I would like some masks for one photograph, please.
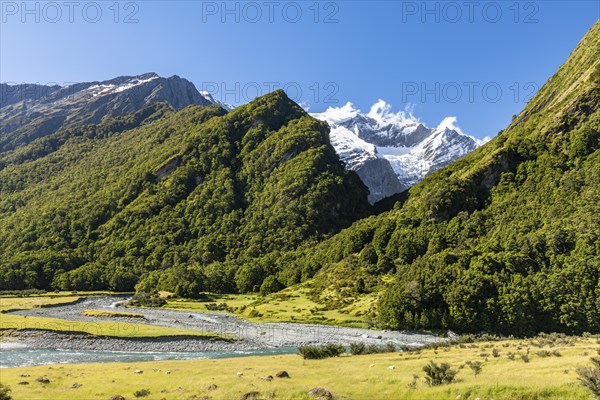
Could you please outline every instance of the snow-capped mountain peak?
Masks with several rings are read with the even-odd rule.
[[[337,125],[349,121],[353,119],[359,114],[360,110],[356,109],[351,102],[347,102],[344,106],[340,107],[329,107],[325,112],[321,113],[311,114],[319,119],[323,120],[331,125]]]
[[[164,103],[177,110],[192,105],[206,106],[212,104],[217,104],[230,110],[230,106],[218,102],[201,94],[191,82],[176,75],[166,78],[153,73],[146,73],[138,76],[121,76],[105,81],[84,82],[67,85],[48,85],[30,84],[12,85],[0,83],[0,135],[3,139],[0,143],[0,151],[9,150],[43,136],[48,136],[59,129],[78,124],[97,124],[105,117],[120,117],[140,110],[153,104]],[[36,127],[35,132],[21,133],[21,127]]]
[[[141,76],[133,77],[124,82],[120,83],[111,83],[111,81],[106,82],[93,85],[87,88],[86,93],[94,97],[111,93],[119,93],[131,89],[135,87],[152,81],[159,78],[159,76],[155,74],[148,74],[151,76]]]
[[[369,202],[374,203],[384,198],[407,189],[428,174],[448,164],[465,155],[483,143],[463,132],[457,124],[457,118],[452,116],[444,118],[436,128],[429,128],[411,113],[405,111],[393,112],[391,105],[380,99],[370,109],[365,115],[350,102],[341,107],[329,107],[325,112],[311,114],[316,118],[326,122],[331,126],[330,141],[349,170],[356,171],[370,191]]]
[[[214,99],[214,98],[210,92],[206,91],[199,91],[200,95],[210,102],[216,104],[217,104],[227,111],[232,111],[235,107],[231,104]]]
[[[380,127],[385,127],[391,125],[399,127],[406,126],[414,126],[420,124],[420,121],[411,114],[407,115],[405,111],[400,111],[395,113],[391,111],[392,106],[380,98],[371,108],[367,116],[368,117],[376,121]]]

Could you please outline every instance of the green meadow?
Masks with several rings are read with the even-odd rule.
[[[127,399],[136,399],[135,392],[146,390],[150,393],[142,398],[151,399],[242,399],[248,392],[256,392],[252,398],[309,399],[308,391],[316,387],[323,387],[339,399],[466,399],[523,400],[548,399],[593,400],[591,394],[577,382],[576,367],[588,365],[590,357],[597,355],[598,341],[593,338],[565,338],[557,340],[511,340],[455,345],[450,347],[403,353],[390,353],[370,355],[344,355],[340,357],[321,360],[304,360],[299,355],[265,356],[211,360],[59,365],[2,369],[1,382],[11,387],[14,399],[107,399],[118,393]],[[423,367],[430,361],[449,363],[458,372],[454,382],[446,385],[431,387],[425,383]],[[477,376],[467,363],[481,361],[481,371]],[[278,371],[286,371],[291,378],[276,378]],[[49,383],[36,382],[36,378],[47,378]],[[528,354],[527,363],[521,356]],[[17,384],[26,381],[29,385]]]

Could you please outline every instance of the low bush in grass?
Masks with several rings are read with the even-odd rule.
[[[298,348],[300,356],[301,354],[304,359],[321,359],[333,357],[338,357],[343,354],[345,350],[343,346],[338,344],[324,344],[326,345],[315,346],[309,345],[301,346]]]
[[[226,311],[232,313],[234,312],[234,309],[223,302],[221,303],[217,303],[213,302],[211,303],[207,303],[205,306],[207,310],[212,311]]]
[[[469,362],[466,364],[470,367],[474,374],[476,376],[480,374],[482,369],[482,363],[478,361],[473,361],[475,362]]]
[[[140,397],[145,397],[149,395],[151,393],[149,389],[141,389],[134,392],[134,396],[139,398]]]
[[[35,289],[25,289],[23,290],[4,290],[0,291],[0,297],[8,297],[6,296],[15,297],[26,297],[34,295],[38,295],[45,294],[47,290]]]
[[[458,371],[451,369],[450,364],[446,363],[437,364],[432,361],[422,369],[426,374],[425,379],[427,383],[431,386],[437,386],[451,383],[454,379]]]
[[[361,342],[355,343],[350,344],[350,353],[354,355],[374,354],[395,352],[397,347],[392,343],[387,343],[383,345],[367,344]]]
[[[536,355],[542,358],[553,356],[560,357],[561,355],[560,351],[556,350],[550,351],[546,350],[542,350],[537,352],[536,351]]]
[[[148,293],[142,292],[138,292],[140,293],[136,293],[128,303],[129,306],[140,307],[160,307],[166,304],[166,300],[158,296],[152,295]]]
[[[12,400],[12,398],[10,394],[11,390],[8,386],[5,385],[0,383],[0,400]]]
[[[595,364],[591,367],[583,367],[577,369],[578,378],[581,384],[592,392],[596,399],[600,399],[600,358],[592,358],[591,361]]]

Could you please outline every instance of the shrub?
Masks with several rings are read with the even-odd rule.
[[[150,390],[146,389],[141,389],[134,392],[134,394],[135,397],[145,397],[149,395],[150,394]]]
[[[166,300],[157,296],[151,296],[149,293],[141,292],[140,293],[136,293],[128,303],[128,305],[138,307],[160,307],[166,304]]]
[[[0,400],[12,400],[12,398],[10,394],[11,390],[8,386],[5,385],[0,383]]]
[[[273,275],[269,275],[263,282],[260,287],[260,294],[265,295],[273,293],[280,291],[284,288],[284,285],[279,282],[277,278]]]
[[[413,347],[403,344],[401,345],[400,346],[400,350],[403,352],[410,352],[414,351],[419,349],[417,347]]]
[[[251,318],[257,318],[262,317],[262,315],[258,310],[254,309],[253,310],[252,309],[248,315]]]
[[[350,346],[350,350],[351,354],[356,355],[358,355],[365,354],[366,348],[365,344],[361,342],[357,343],[351,343]]]
[[[234,309],[223,302],[218,304],[213,302],[211,303],[207,303],[205,306],[207,310],[212,311],[226,311],[232,313],[234,312]]]
[[[546,350],[544,350],[536,352],[536,355],[541,358],[549,357],[551,354],[551,352]]]
[[[304,359],[322,359],[332,357],[337,357],[344,353],[345,350],[343,346],[338,344],[327,344],[319,346],[313,346],[309,345],[301,346],[298,348],[300,356],[301,354]]]
[[[474,373],[475,377],[476,376],[481,373],[482,367],[482,363],[478,361],[474,361],[474,362],[469,363],[469,367],[471,368]]]
[[[32,295],[36,295],[45,294],[47,290],[35,289],[25,289],[23,290],[0,290],[0,297],[7,296],[23,297],[27,297]]]
[[[578,368],[577,370],[578,378],[582,385],[591,391],[596,398],[596,399],[600,399],[600,358],[593,358],[590,360],[594,363],[593,367]]]
[[[396,351],[396,347],[394,344],[394,343],[389,342],[384,345],[383,346],[384,352],[394,352]]]
[[[454,379],[458,371],[451,369],[450,364],[446,363],[437,364],[432,361],[422,369],[426,374],[425,381],[431,386],[438,386],[444,384],[450,384]]]
[[[394,344],[390,342],[380,346],[373,344],[366,345],[365,343],[360,342],[358,343],[354,343],[350,344],[350,350],[351,354],[356,355],[368,354],[389,353],[396,351],[396,348]]]
[[[409,389],[413,389],[413,390],[417,388],[418,375],[413,375],[413,380],[407,385]]]
[[[553,355],[558,357],[561,355],[559,351],[557,350],[552,351],[552,352],[547,350],[543,350],[538,352],[537,351],[536,355],[542,358],[553,356]]]
[[[498,358],[500,355],[500,353],[498,349],[494,348],[492,351],[492,355],[494,358]]]

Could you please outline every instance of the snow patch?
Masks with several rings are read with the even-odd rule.
[[[444,118],[436,128],[429,128],[413,115],[412,110],[408,108],[403,111],[393,112],[391,105],[380,99],[364,114],[350,102],[341,107],[330,107],[324,112],[310,114],[315,118],[325,121],[330,125],[330,142],[348,169],[357,170],[369,160],[379,158],[387,160],[401,183],[411,187],[429,173],[446,165],[465,155],[487,141],[478,140],[468,135],[459,127],[455,115]],[[386,145],[374,145],[371,141]]]
[[[354,118],[359,114],[360,110],[356,109],[351,102],[347,102],[344,106],[340,107],[329,107],[325,112],[321,113],[316,113],[310,114],[316,118],[322,120],[333,126],[337,126],[339,124]]]
[[[421,122],[409,112],[407,116],[407,111],[400,111],[396,113],[391,111],[392,106],[383,100],[379,99],[371,108],[367,116],[377,121],[378,125],[382,127],[389,125],[395,125],[400,127],[409,126],[417,126]]]
[[[150,78],[144,79],[134,78],[121,85],[109,84],[101,84],[93,85],[84,90],[84,92],[90,94],[94,97],[115,93],[119,93],[130,89],[136,86],[138,86],[159,78],[158,76],[151,76]]]
[[[206,91],[199,91],[200,95],[211,103],[216,104],[220,106],[224,109],[228,111],[232,111],[235,107],[232,105],[228,103],[219,101],[215,99],[214,98],[210,92]]]

